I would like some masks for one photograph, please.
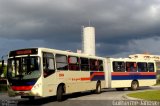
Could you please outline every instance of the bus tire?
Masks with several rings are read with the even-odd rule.
[[[97,82],[96,87],[95,93],[98,94],[102,93],[101,92],[101,83],[99,82]]]
[[[59,85],[59,86],[57,90],[57,101],[60,102],[63,100],[64,89],[62,85]]]
[[[131,86],[131,90],[137,90],[138,86],[139,86],[138,81],[132,81]]]

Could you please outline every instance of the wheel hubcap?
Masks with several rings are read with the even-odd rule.
[[[134,83],[133,86],[133,88],[137,88],[137,83]]]

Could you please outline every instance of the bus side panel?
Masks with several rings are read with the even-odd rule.
[[[106,59],[105,60],[104,66],[105,74],[105,88],[111,88],[111,71],[112,70],[111,66],[112,68],[111,64],[112,66],[110,59],[108,58]]]
[[[104,77],[104,75],[105,77],[104,72],[89,72],[85,71],[87,72],[83,71],[85,72],[79,71],[81,72],[73,71],[69,71],[65,73],[65,76],[69,76],[64,79],[61,81],[65,81],[66,87],[66,93],[81,92],[81,91],[94,90],[96,89],[96,85],[98,80],[102,81],[101,82],[101,88],[102,88],[106,87],[104,86],[105,82]]]
[[[96,88],[96,84],[98,80],[101,80],[101,87],[104,88],[104,72],[91,72],[83,71],[85,72],[79,71],[80,72],[74,71],[59,71],[54,74],[46,78],[44,78],[43,87],[43,92],[44,90],[43,95],[45,96],[49,96],[56,95],[58,85],[62,83],[65,85],[66,90],[65,90],[66,92],[64,93],[82,92],[80,91],[95,90]]]
[[[111,88],[119,88],[130,87],[131,85],[132,80],[112,80],[111,83]]]
[[[110,87],[115,88],[120,88],[123,87],[121,88],[126,87],[131,87],[132,80],[112,80],[111,83],[112,86]],[[141,80],[139,78],[138,83],[139,81],[139,86],[154,86],[152,85],[156,84],[156,80],[155,79],[151,80],[153,79],[149,79]],[[122,82],[123,82],[123,83],[122,84]]]
[[[58,83],[57,85],[56,74],[57,73],[53,74],[45,78],[43,76],[43,97],[51,96],[56,95]]]
[[[131,87],[131,84],[133,80],[137,80],[139,84],[139,86],[151,86],[155,84],[156,84],[156,76],[155,74],[157,73],[153,72],[135,72],[137,73],[129,72],[112,72],[112,87],[114,88],[118,87],[116,88],[121,87]]]
[[[88,72],[84,72],[78,71],[80,72],[76,71],[68,71],[63,73],[66,73],[64,74],[64,78],[60,79],[58,79],[65,83],[66,87],[66,93],[80,92],[81,91],[88,90],[88,87],[89,85],[91,90],[93,86],[91,86],[95,83],[92,82],[92,84],[89,80],[90,73]]]
[[[152,85],[156,84],[156,79],[147,79],[143,80],[138,80],[139,82],[139,86],[154,86]]]

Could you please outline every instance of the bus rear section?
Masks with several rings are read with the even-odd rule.
[[[38,55],[38,50],[37,48],[34,48],[30,49],[25,49],[12,51],[9,53],[8,62],[7,72],[7,76],[8,82],[7,80],[8,86],[8,90],[9,96],[22,96],[31,98],[35,96],[42,96],[42,80],[40,79],[41,75],[40,66],[40,58]]]
[[[151,61],[139,59],[121,58],[108,58],[107,61],[109,73],[110,78],[109,79],[109,87],[112,88],[116,88],[118,90],[123,90],[124,88],[128,88],[132,90],[136,90],[138,87],[145,86],[151,86],[155,84],[156,84],[156,70],[155,61]]]

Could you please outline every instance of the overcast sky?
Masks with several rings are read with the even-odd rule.
[[[96,54],[99,56],[122,57],[126,57],[130,54],[141,53],[148,52],[152,54],[160,55],[160,0],[0,0],[0,56],[5,55],[8,51],[21,48],[36,47],[46,47],[58,49],[63,50],[69,50],[76,51],[77,49],[81,49],[81,26],[88,26],[90,19],[91,26],[94,26],[96,30]]]

